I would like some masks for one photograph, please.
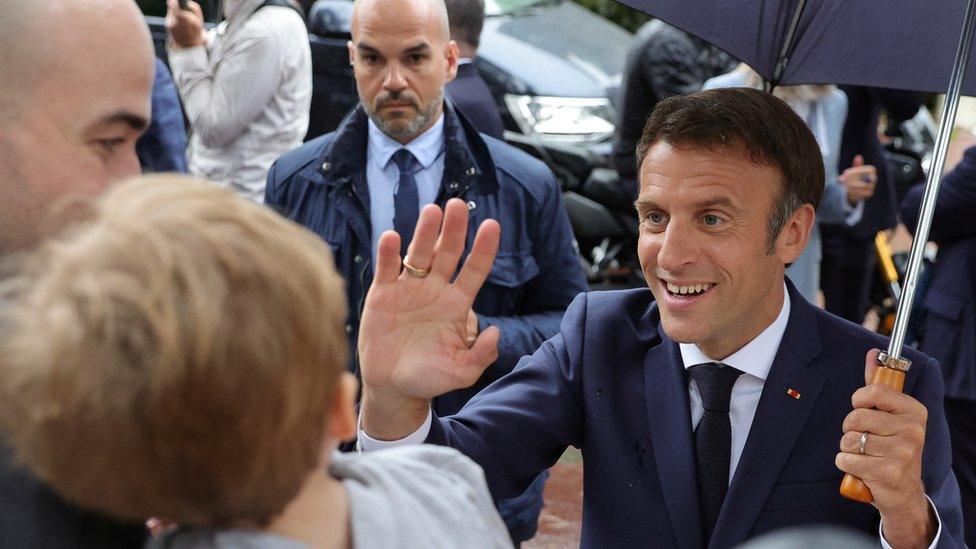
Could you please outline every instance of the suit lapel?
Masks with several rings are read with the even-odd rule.
[[[712,546],[726,547],[736,545],[746,539],[761,511],[792,451],[816,402],[824,382],[823,374],[807,365],[821,351],[821,343],[813,308],[790,287],[791,307],[789,323],[765,383],[749,434],[712,537]],[[802,396],[798,400],[786,392],[791,388]]]
[[[693,447],[688,387],[677,344],[663,336],[663,341],[649,349],[645,356],[644,368],[648,415],[654,455],[660,483],[674,534],[681,548],[696,549],[703,546],[695,467],[695,455]]]

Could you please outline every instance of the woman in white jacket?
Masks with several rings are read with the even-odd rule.
[[[312,89],[311,53],[305,23],[297,10],[277,2],[269,3],[264,0],[227,0],[225,6],[226,20],[208,32],[204,32],[202,12],[198,4],[190,0],[187,11],[180,9],[176,0],[168,0],[167,25],[171,38],[167,46],[171,70],[181,96],[191,131],[187,157],[191,173],[220,183],[257,202],[263,201],[267,172],[276,158],[301,144],[308,129]]]

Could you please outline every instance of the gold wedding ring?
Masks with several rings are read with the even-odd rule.
[[[863,432],[859,439],[858,446],[858,453],[862,455],[866,453],[866,445],[868,437],[868,432]]]
[[[406,256],[402,262],[404,269],[411,275],[420,278],[426,277],[430,271],[429,269],[424,269],[413,266],[409,261],[409,260]]]

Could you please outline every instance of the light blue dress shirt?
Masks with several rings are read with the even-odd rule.
[[[370,120],[368,124],[368,135],[366,176],[370,201],[370,215],[372,231],[372,256],[375,263],[379,238],[383,232],[394,228],[394,199],[399,179],[399,170],[392,157],[400,148],[406,148],[415,156],[421,167],[414,175],[418,188],[419,208],[434,202],[438,196],[444,171],[444,118],[442,114],[432,127],[405,145],[401,144],[384,133]]]

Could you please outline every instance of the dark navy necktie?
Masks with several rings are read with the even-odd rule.
[[[696,451],[698,492],[705,545],[708,545],[728,489],[731,454],[731,424],[729,415],[731,391],[736,380],[742,372],[731,367],[713,363],[692,366],[689,370],[696,383],[701,397],[704,413],[694,432]]]
[[[419,198],[417,185],[414,175],[419,169],[420,165],[416,158],[409,150],[402,148],[393,154],[393,159],[399,170],[399,179],[394,198],[394,230],[401,236],[401,257],[405,257],[407,248],[413,237],[414,231],[419,215]]]

